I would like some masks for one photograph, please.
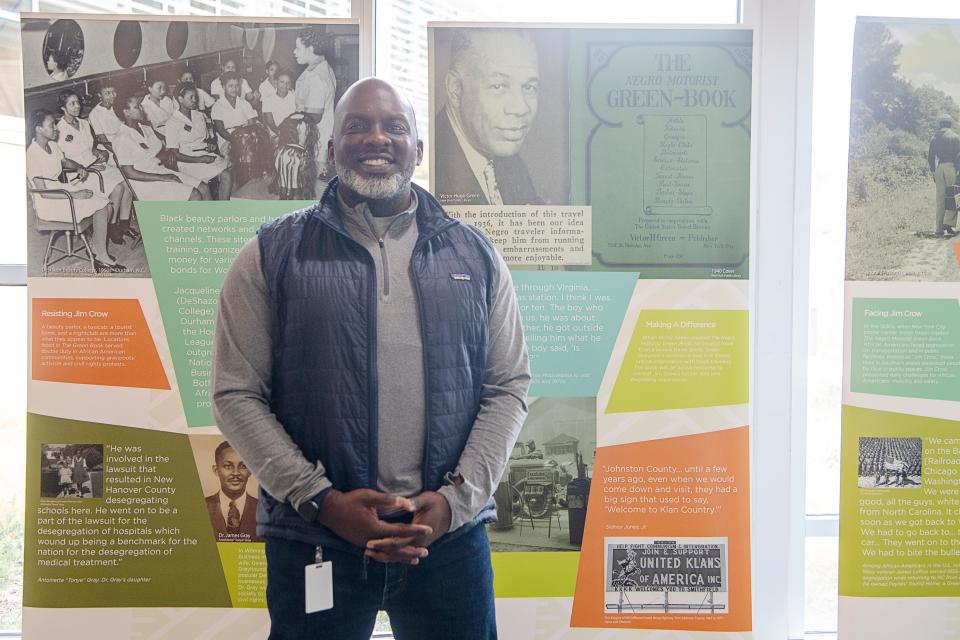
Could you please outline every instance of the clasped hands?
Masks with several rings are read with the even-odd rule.
[[[451,511],[447,500],[437,492],[427,491],[410,498],[391,495],[370,489],[358,489],[348,492],[330,491],[321,503],[317,519],[322,524],[355,546],[364,549],[365,556],[383,563],[394,562],[415,565],[429,553],[426,547],[448,531],[451,523]],[[403,511],[412,513],[413,517],[410,523],[384,521],[379,514]]]

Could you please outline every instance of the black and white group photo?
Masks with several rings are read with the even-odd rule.
[[[40,493],[41,498],[103,498],[103,444],[41,444],[40,476],[41,480]]]
[[[135,201],[192,201],[242,199],[313,199],[335,174],[327,162],[327,143],[333,132],[333,109],[341,93],[359,77],[359,27],[346,22],[314,23],[293,22],[245,23],[216,20],[114,20],[29,18],[22,20],[30,276],[104,275],[146,277],[149,271],[136,218]]]
[[[858,488],[919,488],[922,484],[922,473],[923,447],[921,438],[869,437],[860,437],[859,441],[858,458]]]

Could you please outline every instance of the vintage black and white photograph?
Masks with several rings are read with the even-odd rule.
[[[604,607],[607,614],[659,613],[664,614],[722,614],[728,612],[727,538],[671,538],[667,539],[622,537],[605,539],[605,594]]]
[[[853,64],[849,150],[846,276],[847,280],[960,282],[960,242],[957,212],[960,201],[960,119],[960,66],[951,62],[960,58],[960,21],[895,21],[861,17],[856,24]]]
[[[596,398],[539,398],[529,399],[529,412],[495,495],[498,522],[487,526],[491,547],[494,551],[577,551],[581,548],[596,447]]]
[[[263,542],[256,534],[256,513],[258,501],[259,484],[239,455],[222,436],[216,435],[189,437],[195,461],[207,511],[211,524],[212,534],[217,542]]]
[[[461,28],[431,28],[431,78],[435,109],[431,123],[431,187],[440,202],[446,205],[506,205],[569,204],[569,154],[566,50],[561,29]]]
[[[40,476],[41,480],[40,493],[41,498],[103,498],[103,444],[41,444]]]
[[[134,206],[137,201],[166,201],[250,199],[311,199],[317,197],[335,173],[326,160],[336,100],[359,76],[359,27],[346,21],[323,23],[286,22],[254,23],[217,20],[105,20],[75,17],[27,17],[22,18],[30,276],[150,276]]]
[[[920,488],[922,484],[922,470],[923,450],[921,438],[898,437],[859,437],[857,487],[866,489],[909,488]]]

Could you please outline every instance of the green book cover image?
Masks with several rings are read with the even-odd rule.
[[[641,277],[718,278],[746,278],[748,274],[752,34],[748,31],[579,30],[570,34],[571,201],[592,205],[594,265],[598,267],[641,270]]]

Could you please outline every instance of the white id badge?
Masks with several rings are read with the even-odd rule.
[[[328,561],[305,566],[305,610],[306,614],[327,610],[333,608],[332,569],[332,562]]]

